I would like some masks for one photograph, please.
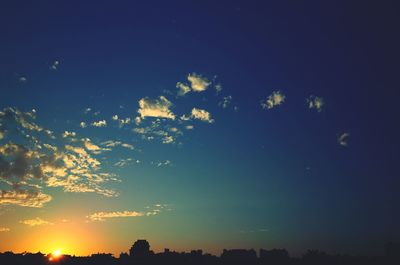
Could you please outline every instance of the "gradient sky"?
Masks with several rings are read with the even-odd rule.
[[[285,247],[293,254],[299,254],[309,248],[317,248],[330,252],[381,253],[385,242],[400,240],[400,209],[398,152],[400,148],[398,118],[399,78],[399,20],[394,1],[274,1],[124,1],[1,1],[0,9],[0,250],[49,252],[59,248],[65,253],[85,255],[95,252],[110,252],[116,255],[127,250],[137,238],[147,238],[154,250],[161,251],[165,247],[177,250],[201,249],[218,255],[223,248],[262,248]]]

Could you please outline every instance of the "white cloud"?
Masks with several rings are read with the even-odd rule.
[[[308,107],[311,109],[315,109],[319,112],[321,112],[322,111],[325,104],[324,99],[321,97],[319,97],[311,95],[310,97],[306,99],[307,103],[308,103]]]
[[[193,108],[191,112],[191,117],[194,119],[198,119],[205,122],[212,123],[215,121],[211,118],[211,115],[208,111],[200,109],[194,108]]]
[[[193,74],[189,74],[187,78],[188,80],[191,84],[191,89],[196,92],[201,92],[206,90],[211,83],[204,77],[195,73],[191,73]]]
[[[348,144],[348,139],[350,135],[349,133],[341,133],[343,134],[339,135],[337,141],[339,145],[343,146],[347,146]]]
[[[261,104],[262,108],[267,109],[271,109],[276,106],[281,105],[285,100],[286,96],[280,91],[273,91],[271,95],[267,97],[267,99],[261,102]]]
[[[34,226],[51,225],[52,225],[52,223],[44,220],[40,218],[36,217],[38,218],[33,219],[29,219],[20,221],[21,224],[27,225],[32,227]]]
[[[165,118],[174,120],[175,119],[175,115],[174,114],[170,109],[172,105],[172,103],[165,97],[160,95],[159,99],[142,98],[139,102],[139,108],[138,113],[140,114],[140,118],[143,119],[146,117],[148,117]]]
[[[187,125],[184,127],[188,130],[193,130],[194,128],[194,126],[192,125]]]
[[[27,82],[27,78],[25,76],[21,76],[19,79],[20,82],[22,83],[26,83]]]
[[[87,124],[86,123],[82,121],[81,123],[80,121],[80,127],[82,128],[86,128],[87,126]]]
[[[91,124],[95,127],[106,127],[107,125],[107,124],[106,120],[99,120],[101,121],[96,121]]]

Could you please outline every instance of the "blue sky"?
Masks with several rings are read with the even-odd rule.
[[[151,1],[143,3],[128,1],[86,1],[82,3],[66,1],[42,1],[31,3],[14,1],[1,3],[0,11],[0,54],[1,160],[7,169],[13,167],[19,150],[33,150],[46,157],[52,154],[61,159],[47,172],[34,160],[28,160],[28,171],[18,174],[1,168],[0,237],[11,243],[0,243],[0,250],[31,251],[41,250],[40,244],[23,244],[22,238],[36,235],[39,230],[47,236],[57,227],[76,234],[80,225],[88,225],[99,238],[96,248],[79,249],[67,235],[60,235],[57,244],[68,252],[82,254],[98,251],[117,253],[125,251],[136,238],[147,237],[155,250],[167,247],[182,250],[201,248],[217,254],[223,248],[258,248],[285,247],[295,254],[310,248],[319,248],[332,252],[368,253],[380,251],[385,242],[400,239],[398,206],[399,170],[396,161],[399,144],[397,118],[398,81],[396,77],[398,53],[397,18],[393,2],[377,3],[350,3],[343,1],[329,3],[284,1],[277,3],[261,1],[204,1],[191,3],[183,1]],[[65,157],[72,156],[83,159],[77,165],[93,158],[100,163],[84,172],[68,166]],[[35,165],[44,171],[38,179],[32,178],[29,173]],[[40,204],[23,194],[44,194]],[[37,124],[42,130],[29,129],[21,119]],[[103,173],[100,182],[93,181],[93,175]],[[43,147],[45,143],[57,147],[57,151]],[[58,174],[54,169],[78,171]],[[36,136],[40,141],[35,143],[27,134]],[[56,247],[46,244],[43,251]]]

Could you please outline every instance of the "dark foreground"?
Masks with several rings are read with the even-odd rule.
[[[389,265],[400,264],[400,244],[389,243],[385,247],[385,255],[373,257],[342,255],[330,255],[317,250],[309,250],[300,258],[292,258],[285,249],[279,249],[267,250],[261,249],[258,256],[255,250],[233,249],[235,250],[224,250],[220,257],[208,254],[203,254],[202,250],[195,250],[188,253],[180,253],[172,251],[168,249],[161,253],[155,253],[150,250],[150,246],[146,240],[137,240],[128,253],[121,253],[118,259],[109,254],[95,254],[85,257],[79,257],[66,255],[57,257],[40,253],[33,254],[29,253],[15,254],[11,252],[0,253],[0,265],[15,264],[28,265],[49,265],[51,264],[76,265],[161,265],[229,265],[233,264],[240,265],[304,265],[308,264],[335,265]]]

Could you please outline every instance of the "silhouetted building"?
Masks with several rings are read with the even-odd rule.
[[[274,249],[270,250],[260,249],[260,259],[264,262],[268,264],[283,264],[287,263],[290,258],[289,255],[288,251],[285,249]]]
[[[132,246],[130,249],[129,253],[131,257],[138,257],[136,258],[143,257],[147,257],[151,254],[150,249],[150,245],[147,240],[137,240]]]
[[[257,259],[256,251],[253,249],[248,250],[244,249],[236,249],[228,250],[224,249],[222,255],[221,253],[221,258],[223,262],[230,264],[254,264]]]

